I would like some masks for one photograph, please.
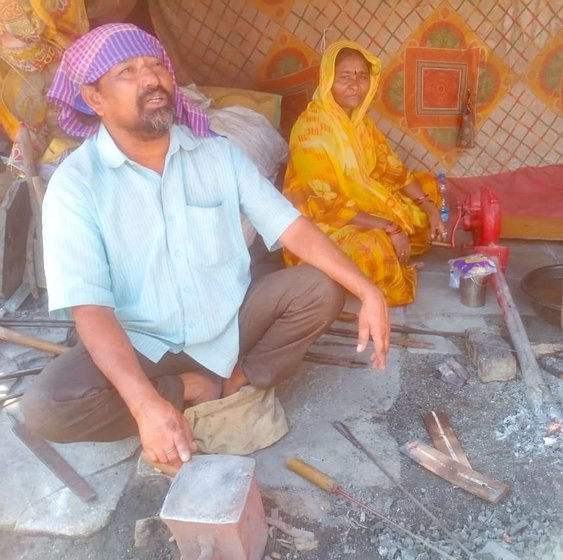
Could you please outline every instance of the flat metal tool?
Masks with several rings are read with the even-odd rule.
[[[97,498],[97,494],[90,484],[46,441],[29,430],[24,423],[8,412],[8,416],[13,423],[12,430],[18,437],[51,472],[67,487],[83,501],[87,503]]]

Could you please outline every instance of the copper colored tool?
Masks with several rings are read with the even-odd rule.
[[[407,534],[411,537],[445,558],[453,560],[452,556],[438,548],[428,541],[396,523],[386,516],[347,493],[331,478],[314,467],[303,461],[297,458],[290,458],[287,462],[288,468],[328,493],[337,495],[353,503],[363,509],[373,514],[394,528]]]

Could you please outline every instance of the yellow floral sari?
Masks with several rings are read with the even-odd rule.
[[[0,0],[0,89],[3,93],[0,97],[0,124],[11,138],[15,140],[20,120],[29,126],[37,129],[44,124],[47,112],[47,104],[42,95],[48,88],[53,70],[51,66],[57,63],[65,49],[75,40],[89,30],[89,24],[84,0]]]
[[[439,196],[435,179],[427,173],[413,174],[405,168],[400,159],[389,147],[384,137],[367,114],[379,82],[381,62],[354,42],[340,41],[330,46],[324,53],[321,61],[319,86],[307,108],[298,119],[292,130],[290,138],[290,156],[283,189],[285,196],[306,216],[310,218],[352,258],[364,273],[382,289],[389,305],[404,305],[414,301],[416,286],[416,271],[411,265],[399,262],[390,238],[382,229],[369,230],[349,223],[359,211],[391,221],[399,226],[410,238],[412,255],[420,254],[429,249],[429,224],[426,214],[408,197],[401,193],[401,189],[416,179],[434,202],[438,203]],[[351,48],[360,52],[371,65],[370,87],[363,103],[348,116],[335,101],[331,93],[335,72],[335,58],[342,48]],[[287,265],[294,265],[300,261],[286,250],[284,257]]]

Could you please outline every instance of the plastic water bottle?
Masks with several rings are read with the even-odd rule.
[[[447,185],[445,179],[446,178],[445,173],[441,172],[438,176],[438,184],[440,191],[441,196],[441,200],[440,213],[441,219],[444,224],[448,224],[449,220],[450,212],[449,205],[447,197]]]

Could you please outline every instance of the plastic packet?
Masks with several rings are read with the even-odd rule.
[[[460,278],[473,278],[477,277],[481,278],[494,273],[498,270],[493,260],[481,254],[473,254],[467,256],[449,260],[450,274],[449,286],[455,288],[460,288]]]

